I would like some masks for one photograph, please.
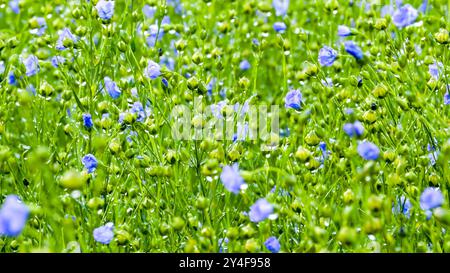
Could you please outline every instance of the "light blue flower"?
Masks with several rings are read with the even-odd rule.
[[[157,78],[161,75],[160,66],[160,65],[149,59],[147,67],[145,69],[144,74],[147,78],[152,79],[152,80]]]
[[[104,81],[106,90],[111,97],[111,98],[116,99],[120,97],[121,93],[121,91],[115,82],[111,80],[111,78],[107,77],[104,77]]]
[[[285,31],[287,27],[285,23],[283,22],[275,22],[273,25],[273,27],[275,31],[280,33],[284,33],[284,31]]]
[[[327,77],[327,78],[321,80],[321,83],[326,87],[333,87],[333,82],[332,78]]]
[[[251,67],[250,62],[249,64],[248,60],[245,60],[241,61],[241,62],[239,66],[242,71],[245,71],[250,69]]]
[[[212,96],[212,92],[216,83],[217,79],[215,77],[211,78],[211,79],[206,86],[207,92],[208,95],[211,96]]]
[[[109,222],[103,226],[97,227],[99,228],[94,229],[93,234],[95,241],[96,241],[103,244],[109,244],[112,240],[114,237],[114,224],[111,222]]]
[[[417,10],[413,8],[410,4],[407,4],[397,9],[392,16],[392,18],[394,25],[398,28],[403,28],[412,24],[417,20],[418,14]]]
[[[444,105],[450,105],[450,94],[448,90],[444,95]]]
[[[368,141],[363,141],[361,142],[360,142],[357,148],[357,150],[359,154],[363,159],[368,160],[374,160],[378,159],[380,152],[378,147],[374,144]]]
[[[255,222],[260,222],[264,220],[270,216],[273,212],[274,210],[273,205],[268,202],[265,198],[262,198],[258,200],[250,207],[249,218],[250,216],[250,221]]]
[[[136,121],[141,122],[143,122],[146,116],[146,113],[143,106],[141,102],[137,101],[138,102],[134,102],[130,110],[130,112],[137,115],[137,117]]]
[[[26,224],[29,214],[29,208],[24,204],[20,200],[16,195],[8,195],[5,200],[0,210],[0,235],[3,235],[11,237],[19,236]]]
[[[430,165],[433,166],[436,164],[436,161],[439,155],[439,151],[434,150],[434,151],[428,154],[428,157],[430,161]]]
[[[351,137],[356,136],[361,136],[364,132],[364,128],[361,122],[357,121],[353,122],[355,123],[348,123],[344,125],[343,129],[346,134]]]
[[[229,239],[227,238],[220,238],[218,241],[219,249],[219,253],[226,253],[228,249],[228,247]]]
[[[222,111],[223,107],[226,106],[226,102],[225,101],[221,101],[216,104],[212,104],[210,107],[211,112],[214,117],[218,119],[222,119],[223,118]]]
[[[243,123],[242,122],[238,122],[237,125],[237,133],[233,135],[232,141],[235,142],[239,140],[240,141],[244,141],[247,137],[249,133],[249,127],[247,122]]]
[[[440,62],[434,62],[434,63],[429,65],[429,72],[430,76],[436,80],[438,80],[441,72],[443,68],[443,64]]]
[[[93,123],[91,114],[87,113],[86,113],[82,115],[83,121],[84,126],[88,129],[92,128],[93,127]]]
[[[419,8],[418,11],[422,13],[426,13],[428,5],[428,0],[423,0],[422,3]]]
[[[110,1],[100,0],[95,7],[96,7],[99,17],[104,20],[109,20],[113,17],[114,13],[114,9],[115,3],[114,1]]]
[[[238,164],[234,163],[231,167],[227,165],[223,167],[222,172],[220,176],[221,181],[227,190],[235,194],[238,194],[242,186],[245,184],[243,179],[239,172]]]
[[[344,45],[346,52],[353,56],[355,59],[360,60],[364,57],[364,55],[362,49],[352,41],[346,41],[345,40]]]
[[[420,207],[425,211],[431,210],[435,208],[439,207],[443,204],[444,200],[444,197],[439,188],[429,187],[428,186],[423,192],[420,197]]]
[[[29,77],[37,74],[40,70],[39,62],[37,57],[33,55],[29,55],[23,62],[25,66],[26,70],[26,75]]]
[[[388,15],[392,15],[395,11],[394,7],[391,5],[386,5],[381,8],[381,17],[386,17]]]
[[[98,165],[98,162],[95,156],[91,154],[88,154],[82,158],[82,162],[85,168],[86,170],[87,168],[88,173],[90,173],[94,172]]]
[[[160,59],[160,65],[164,65],[168,68],[166,69],[173,71],[175,68],[175,62],[174,58],[166,56],[162,56]]]
[[[279,252],[281,247],[279,242],[277,238],[273,236],[267,239],[264,244],[269,251],[273,253],[277,253]]]
[[[338,35],[342,37],[344,37],[352,35],[351,30],[349,27],[343,25],[339,25],[338,28]]]
[[[300,91],[296,89],[294,89],[287,93],[286,97],[285,98],[285,107],[287,108],[291,108],[296,110],[300,110],[301,108],[302,99],[302,95]]]
[[[18,0],[13,0],[9,1],[9,6],[11,9],[15,14],[19,14],[20,11],[19,4],[20,1]]]
[[[143,8],[143,12],[146,17],[150,19],[153,18],[156,12],[156,8],[155,6],[151,6],[147,4],[145,4]]]
[[[276,14],[276,16],[285,16],[287,13],[289,6],[289,0],[273,0],[272,4],[275,10]]]
[[[37,17],[36,20],[38,24],[39,28],[33,29],[30,30],[30,33],[38,36],[42,36],[47,28],[47,24],[46,23],[45,18],[41,17]]]
[[[149,35],[146,39],[147,44],[149,47],[153,47],[156,45],[156,41],[158,41],[162,38],[164,34],[164,30],[163,26],[169,24],[170,22],[170,17],[166,16],[165,16],[161,22],[161,27],[160,29],[158,21],[154,22],[156,23],[149,26],[148,35]]]
[[[333,64],[337,57],[337,53],[333,48],[326,46],[325,46],[320,49],[318,57],[318,60],[321,66],[330,66]]]

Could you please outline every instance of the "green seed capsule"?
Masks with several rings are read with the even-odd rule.
[[[196,52],[192,57],[192,62],[198,65],[202,63],[203,61],[203,54],[200,52]]]
[[[319,144],[320,140],[321,139],[317,136],[315,131],[313,130],[312,129],[305,137],[305,141],[308,145],[313,146],[315,146]]]
[[[340,229],[337,235],[337,240],[345,245],[352,245],[356,242],[357,238],[357,234],[355,230],[352,228],[348,227],[344,227]]]
[[[311,152],[308,149],[301,147],[300,146],[295,154],[295,157],[302,162],[306,162],[310,157],[311,156]]]
[[[441,28],[438,32],[434,34],[434,37],[438,43],[443,44],[447,44],[449,42],[449,38],[450,39],[448,30]]]
[[[87,180],[87,175],[83,175],[83,174],[75,170],[69,170],[64,173],[60,180],[60,184],[64,187],[70,189],[78,189],[82,188],[85,184]]]
[[[355,200],[355,196],[352,190],[351,189],[347,189],[344,193],[343,196],[343,200],[345,204],[349,204],[353,202]]]
[[[111,141],[111,142],[108,147],[110,151],[114,154],[117,154],[121,149],[121,145],[119,141],[118,140],[115,140]]]
[[[254,228],[253,228],[251,224],[247,224],[246,226],[241,227],[240,232],[240,237],[244,239],[253,237],[256,232]]]
[[[172,221],[172,228],[173,226],[174,230],[178,230],[178,231],[183,229],[185,225],[185,221],[180,217],[174,217]]]
[[[376,121],[377,117],[376,113],[374,111],[370,110],[368,111],[367,111],[363,114],[363,118],[365,122],[372,123],[374,123]]]
[[[384,98],[388,93],[388,89],[385,85],[381,84],[377,86],[372,90],[372,94],[376,97],[379,98]]]
[[[187,81],[188,88],[191,90],[195,90],[198,87],[199,83],[198,79],[194,76],[190,78]]]
[[[247,240],[245,244],[245,250],[250,253],[254,253],[258,251],[259,247],[259,245],[257,241],[255,239],[251,238],[252,239]]]
[[[187,43],[184,39],[181,39],[175,42],[175,46],[178,51],[184,51],[185,47],[186,49]]]
[[[234,227],[230,227],[227,231],[226,236],[229,240],[233,240],[237,238],[238,238],[239,234],[239,232],[238,228]]]
[[[130,241],[131,237],[131,236],[126,230],[120,229],[115,232],[115,236],[118,244],[120,245],[124,245]]]
[[[94,197],[89,200],[87,204],[88,207],[95,210],[99,208],[104,206],[104,199],[98,197]]]
[[[376,212],[380,211],[382,207],[382,198],[378,196],[372,195],[371,195],[368,200],[368,207],[371,211]]]
[[[374,29],[381,30],[385,30],[387,28],[388,24],[387,19],[383,18],[378,18],[375,22],[374,27],[376,28]],[[384,34],[384,31],[383,32]]]
[[[126,52],[127,48],[127,44],[123,41],[119,41],[117,45],[118,49],[122,52]]]
[[[206,209],[208,205],[210,202],[207,198],[200,196],[201,197],[197,198],[196,203],[195,201],[196,208],[202,210]]]
[[[239,84],[240,88],[245,89],[243,90],[247,90],[250,84],[250,80],[248,78],[244,77],[243,77],[239,79]]]
[[[433,214],[439,222],[447,226],[450,226],[450,210],[442,208],[436,208],[433,212]]]

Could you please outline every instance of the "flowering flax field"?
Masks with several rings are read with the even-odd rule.
[[[97,0],[63,1],[1,0],[0,5],[0,252],[255,252],[450,252],[450,147],[449,42],[450,2],[442,0],[305,1],[283,0]]]

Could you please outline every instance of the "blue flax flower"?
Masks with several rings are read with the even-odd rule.
[[[114,6],[115,2],[114,1],[110,1],[100,0],[95,7],[96,7],[99,17],[104,20],[108,20],[112,18],[114,14]]]
[[[239,66],[242,71],[246,71],[250,69],[251,67],[250,62],[249,64],[248,60],[245,60],[241,61],[241,62]]]
[[[374,144],[370,142],[366,141],[361,141],[363,142],[360,142],[357,148],[357,150],[359,154],[363,159],[368,160],[374,160],[378,159],[380,152],[379,148]]]
[[[83,121],[84,126],[88,129],[92,128],[93,127],[93,123],[91,114],[87,113],[86,113],[82,115]]]
[[[148,18],[153,18],[156,12],[156,8],[155,6],[151,6],[147,4],[145,4],[142,11],[143,11],[144,15]]]
[[[37,74],[40,70],[39,62],[37,57],[33,55],[29,55],[23,62],[25,66],[26,70],[26,75],[29,77]]]
[[[339,25],[338,28],[338,36],[345,37],[352,35],[351,30],[349,27],[343,25]]]
[[[443,64],[440,62],[434,62],[434,63],[429,65],[429,72],[430,76],[436,80],[438,80],[440,75],[441,70],[442,72]]]
[[[355,59],[360,60],[364,57],[364,55],[362,49],[352,41],[346,41],[345,40],[344,45],[346,52],[353,56]]]
[[[273,0],[272,4],[275,10],[276,14],[276,16],[285,16],[287,13],[289,6],[289,0]]]
[[[396,27],[401,29],[414,23],[416,20],[418,16],[418,11],[415,9],[409,4],[408,4],[399,8],[393,13],[392,18],[393,22]]]
[[[136,121],[141,122],[143,122],[146,116],[146,113],[143,106],[141,102],[137,101],[138,102],[134,102],[130,110],[130,112],[137,115]]]
[[[333,64],[337,57],[337,53],[333,48],[326,46],[325,46],[320,49],[318,57],[318,60],[321,66],[330,66]]]
[[[38,24],[39,28],[33,29],[30,30],[30,33],[38,36],[42,36],[47,28],[47,24],[46,23],[45,18],[41,17],[37,17],[36,20]]]
[[[145,68],[144,75],[148,78],[153,80],[154,79],[155,79],[161,75],[160,66],[160,65],[153,61],[149,60],[148,63],[147,67]]]
[[[300,91],[296,89],[289,91],[285,98],[285,107],[287,108],[291,108],[296,110],[300,110],[301,109],[302,95]]]
[[[222,172],[220,176],[221,181],[227,190],[235,194],[238,194],[241,188],[245,183],[244,184],[244,180],[242,177],[239,173],[238,165],[239,164],[235,163],[231,166],[224,166]]]
[[[88,173],[90,173],[94,172],[98,165],[98,162],[95,156],[91,154],[88,154],[82,158],[82,162],[85,168],[87,169]]]
[[[274,30],[277,32],[284,33],[284,31],[285,31],[287,27],[285,23],[283,22],[275,22],[273,25]]]
[[[111,80],[111,78],[107,77],[104,77],[104,81],[106,90],[111,97],[111,98],[116,99],[121,96],[121,92],[119,88],[115,82]]]
[[[356,136],[361,136],[364,132],[364,128],[361,122],[357,121],[353,122],[355,123],[348,123],[344,125],[343,129],[346,134],[351,137]]]
[[[444,199],[443,195],[439,189],[440,188],[428,187],[423,192],[420,197],[420,206],[423,210],[427,211],[439,207],[443,204],[444,200]]]
[[[20,10],[19,5],[19,0],[12,0],[10,1],[9,2],[9,6],[11,9],[15,14],[19,14]]]
[[[250,221],[255,222],[259,222],[264,220],[270,216],[273,212],[274,209],[272,204],[269,203],[266,199],[262,198],[258,200],[250,207],[249,218],[250,216]]]
[[[0,235],[6,235],[4,236],[14,237],[19,236],[25,226],[27,220],[29,215],[29,208],[24,204],[20,200],[16,195],[8,195],[5,200],[3,205],[0,210]]]
[[[111,221],[103,226],[97,227],[99,228],[94,229],[93,234],[95,241],[96,241],[103,244],[109,244],[112,240],[114,237],[114,231],[113,233],[114,227],[114,225]]]
[[[279,242],[277,238],[273,236],[267,239],[264,244],[269,251],[273,253],[277,253],[279,252],[281,247]]]

